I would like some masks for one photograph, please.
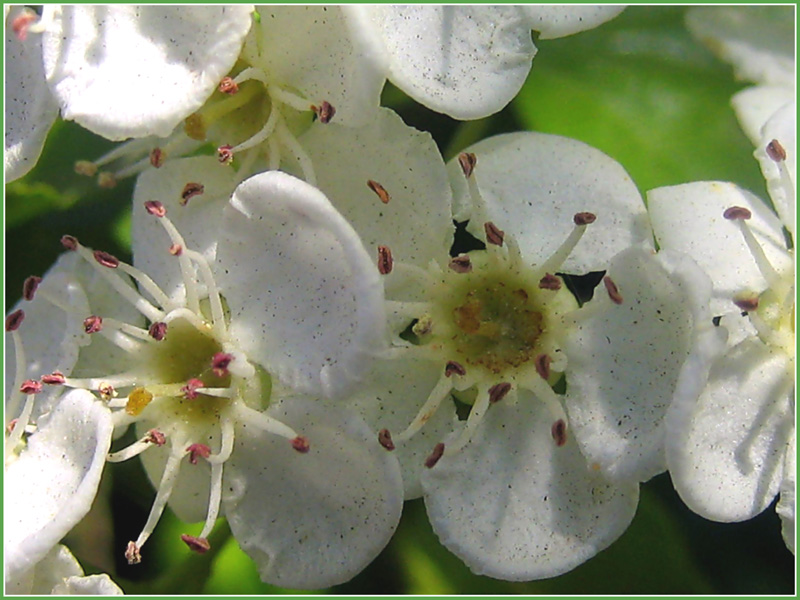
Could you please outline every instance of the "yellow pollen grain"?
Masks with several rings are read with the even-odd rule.
[[[132,416],[138,416],[153,399],[153,395],[144,388],[140,387],[135,389],[129,394],[125,409],[126,413]]]

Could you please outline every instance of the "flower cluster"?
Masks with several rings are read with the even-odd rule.
[[[106,186],[134,175],[130,262],[62,232],[63,253],[43,277],[30,276],[6,321],[5,588],[12,593],[121,594],[108,575],[87,575],[61,540],[89,513],[106,470],[138,456],[155,491],[138,535],[117,550],[131,566],[148,560],[147,542],[168,507],[183,523],[202,523],[202,530],[180,537],[193,553],[212,552],[212,533],[222,517],[266,583],[315,590],[353,579],[386,547],[399,523],[404,501],[422,498],[439,541],[475,572],[511,582],[547,578],[572,570],[615,542],[633,521],[642,483],[668,470],[681,497],[692,510],[717,521],[745,520],[764,510],[778,493],[785,543],[794,552],[794,285],[795,104],[782,60],[773,55],[760,86],[739,94],[734,102],[765,176],[773,207],[730,183],[698,182],[650,190],[645,201],[623,165],[582,141],[525,130],[490,136],[464,148],[447,163],[432,136],[411,127],[379,101],[387,79],[420,104],[458,120],[478,119],[498,112],[518,94],[536,53],[531,30],[543,41],[596,27],[623,11],[617,6],[62,6],[6,9],[6,181],[22,177],[35,165],[57,114],[121,145],[97,160],[75,155],[76,170]],[[752,79],[754,51],[739,41],[735,25],[697,11],[689,18],[692,31],[725,41],[718,46]]]

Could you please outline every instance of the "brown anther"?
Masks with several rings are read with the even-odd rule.
[[[179,256],[183,253],[183,248],[180,244],[174,243],[172,244],[171,244],[168,250],[169,253],[174,256]]]
[[[139,547],[132,540],[128,544],[124,555],[129,565],[132,565],[141,563],[141,557]]]
[[[377,265],[380,274],[385,275],[391,273],[393,266],[393,260],[390,248],[386,246],[378,246],[378,256]]]
[[[14,18],[11,24],[12,30],[19,41],[23,42],[27,39],[28,31],[31,25],[38,20],[38,16],[33,10],[26,7],[23,10],[21,14]]]
[[[239,92],[239,87],[237,83],[230,77],[226,76],[220,82],[218,89],[221,93],[230,95],[234,95]]]
[[[35,276],[30,276],[26,278],[23,284],[23,288],[22,297],[27,301],[33,300],[36,291],[38,287],[42,280],[41,277]]]
[[[153,201],[146,201],[144,204],[145,209],[149,214],[160,218],[165,216],[167,212],[162,202],[151,200]]]
[[[556,291],[560,289],[562,284],[560,278],[550,273],[546,273],[539,282],[538,287],[541,289]]]
[[[472,271],[472,264],[470,258],[467,254],[461,254],[457,256],[452,258],[448,264],[448,267],[452,270],[457,273],[468,273]]]
[[[211,363],[212,363],[212,372],[218,377],[223,377],[229,374],[228,367],[234,359],[233,355],[228,353],[218,352],[213,355]]]
[[[25,314],[22,309],[18,309],[10,314],[6,317],[5,326],[6,331],[9,332],[17,330],[20,326],[24,320]]]
[[[425,467],[430,468],[436,465],[441,458],[444,452],[445,448],[445,444],[440,442],[435,445],[430,455],[425,459],[424,463]]]
[[[153,444],[157,446],[163,446],[166,442],[166,437],[164,433],[159,431],[155,429],[150,429],[144,437],[144,441]]]
[[[75,173],[84,176],[93,177],[97,173],[98,167],[95,163],[85,160],[77,160],[74,165],[74,169]]]
[[[734,305],[744,312],[753,312],[757,310],[759,305],[759,297],[754,294],[743,294],[733,298]]]
[[[7,424],[6,429],[6,433],[10,434],[14,429],[15,428],[17,423],[18,423],[18,419],[16,418],[14,419],[13,419]]]
[[[487,243],[489,243],[498,246],[502,246],[504,237],[504,231],[500,230],[494,223],[490,222],[485,222],[484,227]]]
[[[476,154],[463,152],[459,154],[458,159],[459,164],[466,178],[469,178],[473,172],[477,162]]]
[[[491,402],[493,404],[498,402],[504,398],[510,391],[512,387],[510,383],[506,382],[502,382],[492,386],[488,391],[490,404]]]
[[[157,147],[152,149],[149,156],[150,164],[155,168],[159,168],[163,165],[166,158],[166,154],[161,148]]]
[[[200,183],[193,182],[189,182],[185,184],[181,194],[180,206],[185,206],[191,198],[198,195],[202,195],[204,192],[204,185]]]
[[[190,378],[187,382],[180,390],[184,395],[185,398],[189,400],[193,400],[197,398],[199,394],[198,394],[197,390],[201,388],[205,387],[205,383],[201,380],[197,378]]]
[[[83,324],[85,333],[90,334],[96,333],[102,330],[103,325],[103,321],[102,317],[96,315],[92,315],[83,320]]]
[[[416,323],[412,326],[412,331],[416,336],[420,337],[428,334],[432,331],[433,325],[433,321],[431,317],[426,314],[418,319]]]
[[[567,440],[567,427],[565,422],[563,419],[559,419],[554,422],[551,428],[551,434],[556,444],[556,446],[561,447],[565,445]]]
[[[97,183],[100,188],[105,189],[113,189],[117,184],[117,180],[115,176],[112,172],[107,171],[103,171],[98,174],[97,179]]]
[[[743,207],[733,206],[726,209],[723,213],[723,217],[728,220],[748,220],[753,216],[750,210]]]
[[[166,336],[168,327],[166,323],[162,322],[155,322],[151,324],[148,330],[149,335],[156,341],[162,341]]]
[[[588,225],[596,221],[596,214],[589,212],[579,212],[574,215],[573,221],[576,226]]]
[[[79,244],[78,240],[74,236],[68,235],[63,235],[60,241],[62,245],[65,249],[69,251],[74,251],[78,249]]]
[[[217,148],[217,158],[220,163],[225,164],[232,164],[234,157],[232,150],[233,147],[230,145],[223,145]]]
[[[770,159],[777,163],[785,161],[787,157],[786,151],[782,145],[775,138],[767,144],[766,149],[767,154]]]
[[[310,448],[310,444],[308,439],[304,436],[297,436],[291,440],[292,448],[296,451],[300,453],[305,453],[309,452]]]
[[[378,440],[381,446],[385,448],[386,450],[391,451],[395,449],[395,446],[392,440],[389,430],[384,428],[378,432]]]
[[[96,261],[103,266],[109,268],[117,268],[119,265],[119,260],[115,257],[109,253],[101,250],[93,250],[93,256]]]
[[[210,549],[210,544],[206,538],[197,537],[185,534],[181,534],[181,539],[192,551],[202,555]]]
[[[383,204],[388,204],[391,198],[389,194],[383,186],[379,183],[373,180],[368,180],[367,185],[379,198]]]
[[[33,380],[25,380],[20,386],[19,390],[24,394],[36,394],[42,392],[43,386],[40,382]]]
[[[319,106],[311,105],[310,109],[314,112],[321,123],[325,124],[329,123],[334,116],[336,111],[334,107],[328,101],[323,101]]]
[[[186,449],[186,451],[189,455],[189,462],[194,465],[196,465],[199,458],[207,459],[211,453],[210,447],[207,445],[199,443],[195,443],[190,445]]]
[[[113,398],[117,397],[117,393],[115,389],[111,384],[107,383],[101,383],[98,388],[98,391],[102,399],[107,401]]]
[[[618,305],[623,304],[623,298],[619,292],[617,286],[609,276],[605,276],[603,279],[603,282],[609,297],[612,302]]]
[[[534,360],[535,368],[540,377],[546,381],[550,378],[550,372],[551,358],[546,354],[543,353],[536,356]]]
[[[66,379],[63,373],[55,371],[50,374],[44,375],[40,378],[43,383],[49,385],[61,385],[65,383]]]
[[[466,370],[463,365],[455,361],[447,361],[445,368],[444,373],[446,377],[451,377],[452,375],[465,376],[466,374]]]

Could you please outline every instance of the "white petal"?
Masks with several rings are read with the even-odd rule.
[[[244,38],[250,28],[252,5],[214,6],[81,6],[64,6],[43,37],[45,73],[52,91],[61,105],[64,118],[75,121],[94,132],[114,140],[151,135],[166,136],[185,118],[201,106],[232,67],[239,55]]]
[[[666,468],[664,452],[664,418],[674,393],[682,365],[701,334],[716,338],[716,333],[708,306],[712,286],[706,276],[688,257],[655,255],[651,251],[634,248],[621,253],[610,264],[608,274],[617,286],[624,301],[619,305],[611,303],[602,283],[594,292],[594,299],[585,306],[589,316],[578,320],[577,328],[569,332],[566,350],[568,359],[566,404],[570,425],[587,460],[615,480],[645,481]],[[604,308],[601,312],[595,302]]]
[[[762,137],[761,130],[768,119],[782,106],[794,100],[794,90],[783,86],[770,86],[762,85],[747,88],[734,95],[731,100],[732,105],[742,128],[754,146],[760,146]]]
[[[67,547],[59,544],[53,547],[42,560],[37,563],[30,569],[12,580],[6,579],[6,594],[35,594],[39,595],[50,594],[55,586],[65,578],[83,575],[83,569]]]
[[[562,271],[576,274],[605,269],[609,259],[620,251],[634,244],[650,240],[651,234],[645,208],[635,184],[617,162],[601,152],[579,141],[558,136],[529,132],[496,135],[472,146],[465,151],[476,154],[477,162],[473,175],[488,206],[488,217],[502,230],[515,236],[526,261],[536,264],[544,261],[564,242],[574,227],[573,218],[575,213],[588,211],[597,215],[597,221],[588,227],[585,234],[562,267]],[[448,163],[454,194],[457,221],[469,218],[469,196],[466,183],[458,161]],[[483,223],[472,220],[468,229],[483,240]]]
[[[385,341],[385,320],[382,287],[373,257],[368,256],[356,233],[319,190],[300,180],[281,172],[266,172],[246,180],[236,190],[230,205],[226,208],[217,257],[218,280],[231,312],[230,334],[251,359],[265,367],[283,383],[299,391],[332,396],[343,394],[369,365],[368,359]]]
[[[793,268],[792,260],[786,249],[780,221],[759,198],[733,184],[717,182],[696,182],[688,184],[659,188],[648,192],[648,208],[657,240],[661,248],[687,253],[704,269],[711,279],[714,287],[711,309],[714,314],[724,314],[736,309],[731,302],[734,294],[746,289],[757,291],[765,289],[767,285],[752,256],[736,223],[723,219],[723,212],[734,205],[751,210],[752,218],[747,222],[774,268],[781,273]]]
[[[301,142],[313,160],[318,186],[356,230],[372,256],[377,257],[377,246],[389,246],[396,260],[426,268],[432,258],[445,257],[452,242],[451,195],[444,163],[432,137],[404,124],[400,117],[388,109],[382,109],[375,120],[366,126],[358,129],[334,125],[313,128],[301,138]],[[367,184],[370,179],[381,184],[391,197],[385,205]]]
[[[416,360],[410,359],[378,360],[373,368],[365,377],[362,386],[351,396],[352,407],[369,425],[374,433],[385,428],[395,436],[404,431],[417,415],[442,374],[442,365],[424,360]],[[430,454],[434,446],[459,426],[453,402],[447,397],[434,415],[427,420],[422,428],[406,442],[397,444],[394,453],[401,465],[406,500],[422,496],[420,476],[425,460]]]
[[[398,522],[402,506],[402,481],[396,459],[378,445],[373,431],[353,415],[338,410],[324,409],[311,401],[293,398],[270,413],[309,439],[310,451],[306,454],[297,453],[285,438],[262,433],[254,427],[237,426],[234,454],[226,465],[223,502],[226,516],[239,545],[258,564],[262,580],[285,587],[317,589],[346,581],[362,570],[386,545]]]
[[[184,297],[183,281],[177,259],[167,252],[172,242],[158,220],[143,208],[146,201],[160,201],[167,210],[167,216],[183,237],[187,247],[203,254],[207,261],[213,264],[220,235],[220,221],[223,210],[229,201],[237,184],[236,173],[228,167],[220,164],[214,157],[200,156],[167,161],[158,169],[148,169],[137,178],[133,199],[132,246],[135,266],[149,275],[171,299],[176,300]],[[191,197],[186,205],[181,205],[183,191],[187,183],[201,184],[204,189],[202,194]]]
[[[619,537],[633,518],[638,500],[638,484],[612,486],[596,472],[590,471],[577,446],[570,438],[563,447],[557,447],[551,436],[552,415],[536,398],[523,391],[516,406],[501,402],[491,407],[471,442],[452,456],[444,455],[433,468],[423,471],[422,480],[428,517],[441,542],[459,557],[476,573],[506,580],[528,580],[556,576],[586,561]]]
[[[30,33],[25,41],[19,40],[10,25],[12,21],[20,15],[24,9],[20,7],[13,7],[6,17],[5,54],[5,179],[6,183],[22,177],[36,164],[40,155],[47,135],[58,113],[58,105],[47,87],[42,59],[41,37]]]
[[[48,419],[39,421],[40,428],[28,440],[28,446],[5,470],[4,546],[6,561],[6,576],[10,578],[31,567],[45,556],[56,543],[79,521],[88,513],[97,490],[111,440],[113,426],[110,411],[89,393],[82,390],[76,390],[69,393],[58,403]]]
[[[796,500],[796,454],[795,433],[793,431],[785,456],[783,480],[780,489],[780,499],[776,507],[776,510],[780,517],[782,522],[782,530],[783,538],[788,548],[795,554],[795,514],[796,510],[795,506]]]
[[[687,26],[694,35],[705,43],[722,59],[732,63],[738,77],[760,83],[793,87],[795,74],[794,49],[794,34],[795,14],[792,6],[716,6],[712,7],[696,7],[688,10],[686,20]]]
[[[108,575],[104,574],[77,577],[77,576],[66,578],[64,581],[53,588],[52,594],[57,595],[75,595],[79,596],[94,595],[101,595],[105,596],[116,595],[123,595],[124,593],[113,581]]]
[[[692,510],[709,519],[726,522],[749,519],[766,508],[778,492],[782,477],[783,460],[789,443],[793,420],[790,398],[780,395],[781,387],[784,391],[792,375],[789,361],[785,354],[771,349],[756,339],[749,339],[733,348],[712,366],[708,385],[699,398],[688,395],[676,396],[668,416],[667,459],[673,482],[681,497]]]
[[[755,155],[759,162],[766,181],[769,194],[782,222],[791,233],[795,233],[796,189],[796,103],[792,101],[779,109],[764,125],[761,132],[761,142],[758,146]],[[766,154],[766,147],[772,140],[777,140],[786,152],[787,159],[781,163],[786,174],[782,176],[780,167]]]
[[[363,37],[339,6],[283,6],[259,5],[260,24],[254,25],[244,53],[253,65],[262,68],[272,82],[298,92],[317,106],[323,101],[329,102],[337,110],[333,122],[354,125],[370,120],[380,103],[380,95],[385,79],[384,69],[380,57],[362,42]]]
[[[531,29],[540,32],[539,39],[551,39],[570,35],[596,27],[616,17],[624,10],[625,6],[603,5],[568,5],[527,5],[522,8],[528,17]]]
[[[527,17],[516,6],[448,6],[416,5],[412,6],[377,5],[361,7],[375,32],[383,41],[388,57],[390,80],[410,96],[429,108],[457,119],[477,119],[498,112],[516,95],[526,78],[536,51],[532,41]]]

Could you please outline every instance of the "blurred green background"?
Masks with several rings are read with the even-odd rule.
[[[717,59],[689,35],[683,24],[684,7],[633,7],[600,28],[563,39],[541,41],[528,81],[517,98],[501,113],[480,121],[460,123],[422,108],[388,85],[383,103],[395,109],[409,124],[432,133],[447,159],[472,142],[495,133],[525,129],[571,136],[603,150],[626,168],[643,193],[654,187],[698,180],[730,180],[766,198],[765,186],[750,144],[740,130],[728,100],[747,84],[735,80],[731,67]],[[407,502],[398,532],[383,553],[353,581],[326,591],[335,594],[793,594],[795,557],[785,548],[773,506],[748,523],[716,524],[693,515],[677,498],[667,474],[643,484],[638,513],[627,533],[608,549],[570,573],[549,580],[512,584],[474,575],[439,544],[426,521],[423,501]],[[238,594],[292,593],[261,583],[253,564],[238,548],[222,520],[213,534],[212,551],[204,556],[192,555],[179,539],[179,533],[198,533],[200,526],[182,526],[168,510],[148,544],[148,561],[130,568],[121,555],[126,541],[137,536],[154,494],[137,460],[110,467],[92,515],[66,540],[89,572],[109,571],[127,593]],[[39,164],[27,177],[6,186],[6,302],[9,309],[19,299],[22,281],[30,274],[43,274],[61,250],[60,235],[70,232],[87,245],[130,259],[129,216],[133,180],[124,180],[113,190],[100,190],[91,180],[73,173],[74,160],[97,158],[113,145],[71,123],[56,123]]]

